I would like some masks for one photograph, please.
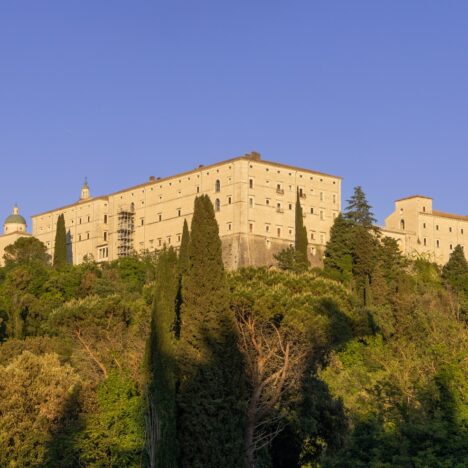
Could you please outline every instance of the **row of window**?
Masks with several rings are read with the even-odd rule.
[[[440,240],[437,239],[436,242],[436,248],[441,248],[441,244]],[[428,245],[428,241],[427,238],[423,238],[423,245],[426,246]],[[449,244],[449,249],[452,250],[453,250],[454,246],[454,244],[452,243]]]
[[[453,228],[451,227],[448,228],[449,233],[451,233],[453,232]],[[460,230],[460,234],[462,235],[464,234],[464,230],[462,227]],[[439,225],[435,225],[435,230],[439,231]],[[423,228],[426,229],[426,223],[423,223]],[[403,222],[403,227],[404,225],[404,220]]]

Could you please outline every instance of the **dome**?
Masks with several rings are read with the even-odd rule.
[[[17,206],[15,204],[12,214],[9,215],[6,219],[4,223],[5,229],[5,234],[8,230],[7,225],[15,225],[17,229],[22,230],[24,230],[27,224],[25,218],[19,214],[19,210]],[[15,227],[13,226],[13,230]]]
[[[26,225],[26,221],[24,217],[18,214],[10,214],[6,219],[4,224],[22,224]]]

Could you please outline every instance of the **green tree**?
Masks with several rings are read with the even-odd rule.
[[[354,192],[350,199],[347,201],[348,205],[346,211],[345,218],[352,222],[354,224],[362,226],[369,229],[373,227],[376,222],[376,220],[372,212],[372,208],[368,202],[364,193],[361,186],[354,187]]]
[[[178,269],[180,274],[183,275],[188,271],[190,262],[189,252],[190,238],[190,234],[187,221],[184,218],[183,228],[180,247],[179,252]]]
[[[6,366],[0,366],[0,465],[5,467],[10,466],[57,466],[54,459],[50,459],[50,454],[48,449],[60,427],[61,420],[65,413],[69,402],[74,397],[80,386],[80,379],[75,370],[68,364],[61,365],[57,354],[46,354],[38,356],[26,351],[17,357]]]
[[[148,404],[146,418],[147,441],[146,445],[150,466],[165,467],[169,468],[177,466],[178,453],[176,423],[176,352],[175,341],[176,299],[179,283],[177,273],[177,256],[172,247],[160,253],[156,268],[156,283],[151,323],[151,327],[147,353],[149,375],[148,390]]]
[[[54,268],[61,268],[67,264],[67,244],[65,222],[64,215],[60,214],[57,220],[55,242],[53,262]]]
[[[330,239],[327,244],[324,256],[324,269],[327,274],[333,278],[339,280],[346,282],[350,281],[352,277],[353,256],[352,233],[352,224],[340,213],[335,219],[330,232]]]
[[[12,244],[8,245],[5,249],[4,258],[6,267],[10,267],[21,264],[36,262],[45,265],[50,261],[50,257],[47,253],[47,247],[39,240],[33,237],[21,237]]]
[[[303,220],[303,211],[300,202],[299,191],[297,191],[297,196],[295,208],[295,248],[297,255],[297,262],[302,265],[303,269],[307,269],[309,265],[307,246],[308,247],[307,231],[304,225]]]
[[[179,360],[180,370],[180,384],[178,400],[180,414],[178,427],[181,455],[181,467],[240,467],[243,462],[242,437],[242,416],[240,405],[242,385],[241,359],[236,347],[234,316],[229,307],[229,298],[222,258],[221,241],[213,207],[208,195],[196,197],[191,228],[189,269],[183,280],[183,296]]]
[[[442,275],[443,279],[447,281],[454,289],[460,289],[460,281],[468,272],[468,263],[465,257],[464,251],[462,245],[457,245],[452,252],[448,261],[442,270]]]

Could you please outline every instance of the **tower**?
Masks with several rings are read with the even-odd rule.
[[[85,200],[90,198],[90,191],[89,186],[87,180],[87,178],[85,178],[85,180],[81,190],[81,193],[80,200]]]

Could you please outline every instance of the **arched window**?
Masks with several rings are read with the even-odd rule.
[[[220,192],[221,186],[220,180],[216,180],[215,185],[215,192]]]
[[[217,199],[215,201],[215,211],[220,211],[220,201],[221,200]]]
[[[400,222],[400,226],[401,230],[405,230],[405,221],[402,219]]]

